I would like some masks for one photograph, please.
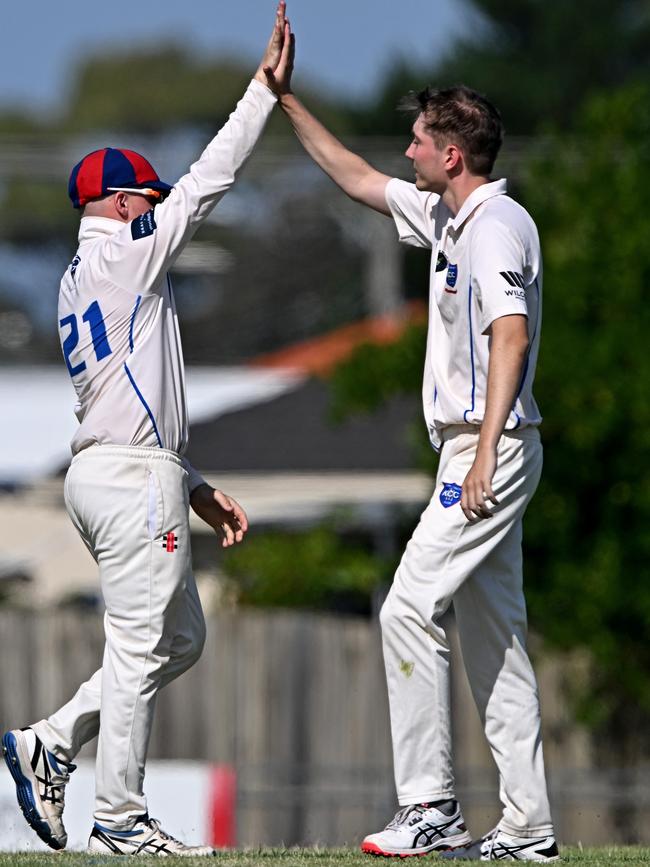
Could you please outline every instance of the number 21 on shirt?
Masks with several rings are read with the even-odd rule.
[[[91,303],[82,316],[82,321],[88,324],[94,352],[97,360],[100,361],[112,353],[108,340],[102,312],[97,300]],[[70,360],[70,356],[79,343],[79,328],[76,315],[72,314],[61,319],[59,324],[62,329],[69,326],[70,330],[62,344],[64,357],[69,372],[72,378],[86,369],[86,363],[82,361],[73,367]]]

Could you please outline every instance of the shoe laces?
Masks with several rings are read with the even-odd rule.
[[[65,787],[69,781],[70,775],[76,768],[75,764],[59,760],[54,757],[54,765],[50,757],[51,755],[38,740],[36,749],[42,751],[43,761],[43,775],[41,776],[35,773],[37,779],[43,787],[42,799],[53,804],[64,802],[64,793]],[[38,752],[36,752],[32,761],[38,761]]]
[[[408,805],[397,812],[392,820],[387,824],[386,829],[392,829],[397,828],[401,825],[405,824],[408,818],[412,817],[409,824],[412,824],[420,819],[424,812],[429,808],[429,804],[417,804],[413,805]]]
[[[163,839],[167,841],[172,842],[184,848],[187,848],[181,841],[162,829],[160,821],[154,818],[149,818],[149,817],[144,820],[148,827],[153,830]]]
[[[484,843],[489,843],[488,849],[486,853],[489,860],[492,860],[492,856],[498,832],[498,828],[496,827],[485,835],[482,842]]]

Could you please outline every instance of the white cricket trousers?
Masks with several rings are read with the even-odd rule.
[[[450,724],[449,643],[439,620],[453,600],[463,658],[470,685],[499,774],[501,800],[505,809],[499,827],[512,835],[535,836],[552,833],[541,742],[539,701],[535,677],[526,650],[527,616],[522,584],[522,516],[538,484],[542,463],[542,447],[536,427],[503,434],[500,440],[493,488],[499,503],[491,518],[469,523],[461,509],[458,489],[475,459],[479,433],[477,426],[459,425],[445,429],[435,492],[407,546],[380,616],[390,708],[397,795],[401,806],[455,797]]]
[[[105,646],[102,667],[85,683],[65,706],[33,727],[45,746],[61,759],[71,762],[83,744],[99,734],[96,767],[96,822],[116,830],[130,830],[138,817],[148,811],[143,786],[146,756],[158,690],[188,668],[200,657],[205,638],[205,623],[191,567],[187,473],[176,454],[162,449],[97,445],[80,452],[73,459],[65,481],[65,501],[70,516],[97,563],[105,610]]]

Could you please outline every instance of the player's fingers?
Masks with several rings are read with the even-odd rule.
[[[475,492],[474,501],[472,505],[473,511],[476,516],[481,519],[492,517],[492,513],[489,508],[486,502],[486,493],[483,489],[483,485],[479,484]]]
[[[279,62],[278,66],[283,69],[286,69],[291,57],[291,53],[292,35],[289,22],[285,21],[283,36],[283,43]]]
[[[213,493],[213,498],[225,511],[229,512],[233,511],[233,501],[226,494],[216,488]]]
[[[289,39],[289,51],[288,68],[292,71],[294,67],[295,53],[295,34],[291,32]]]
[[[463,512],[468,520],[473,523],[479,520],[491,517],[493,516],[485,501],[485,496],[482,483],[466,479],[462,487],[461,506]]]
[[[242,506],[235,500],[231,498],[231,501],[235,518],[240,528],[245,532],[248,530],[248,521],[246,513]]]
[[[225,522],[222,525],[222,530],[224,537],[224,546],[226,547],[231,545],[234,543],[235,535],[232,528],[229,523]]]

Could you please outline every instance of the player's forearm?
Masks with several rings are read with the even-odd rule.
[[[191,189],[193,195],[205,199],[211,199],[210,205],[214,205],[214,198],[227,191],[233,184],[236,176],[251,154],[263,131],[277,99],[267,87],[254,79],[226,123],[206,148],[198,161],[193,164],[188,175],[181,179],[176,187],[187,184]]]
[[[130,234],[123,233],[122,241],[115,239],[116,248],[121,242],[121,249],[116,249],[111,267],[111,280],[127,289],[136,285],[140,293],[149,291],[157,286],[163,273],[168,270],[178,253],[189,240],[198,227],[233,184],[260,137],[277,99],[267,87],[253,80],[226,123],[208,145],[188,173],[177,182],[167,199],[155,208],[152,233],[136,244],[132,243]]]
[[[502,434],[515,402],[528,349],[528,338],[526,333],[505,334],[493,335],[490,351],[485,412],[479,440],[479,450],[494,450]]]
[[[280,97],[279,104],[290,121],[297,136],[310,156],[349,197],[388,213],[388,209],[382,194],[378,197],[373,189],[383,178],[384,184],[390,180],[375,169],[361,157],[348,149],[318,121],[291,92]]]

